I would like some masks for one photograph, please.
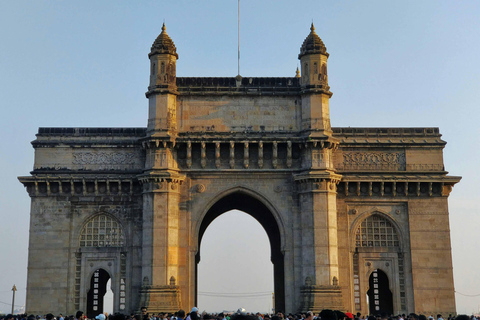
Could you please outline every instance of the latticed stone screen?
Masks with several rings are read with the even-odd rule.
[[[82,230],[80,238],[80,247],[121,247],[124,243],[124,237],[121,225],[112,217],[105,215],[99,215],[88,221]]]
[[[377,214],[375,214],[365,219],[362,223],[360,227],[357,229],[355,237],[356,237],[356,247],[399,247],[399,242],[397,233],[394,227],[388,220]]]

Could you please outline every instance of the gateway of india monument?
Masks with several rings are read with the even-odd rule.
[[[275,309],[288,313],[329,309],[374,314],[382,311],[396,314],[405,313],[446,314],[455,313],[455,303],[447,200],[452,188],[461,178],[447,175],[443,161],[443,149],[445,145],[438,128],[331,127],[329,112],[330,89],[327,70],[328,52],[313,26],[299,50],[300,69],[295,77],[176,77],[177,50],[164,25],[149,54],[148,119],[147,128],[40,128],[32,145],[36,153],[32,175],[19,177],[31,199],[26,312],[36,314],[55,313],[72,314],[81,309],[90,317],[102,313],[107,281],[111,280],[115,312],[130,314],[145,306],[149,312],[172,312],[197,306],[197,267],[201,257],[200,246],[204,233],[213,220],[229,210],[238,209],[254,217],[264,228],[270,241],[274,280]]]

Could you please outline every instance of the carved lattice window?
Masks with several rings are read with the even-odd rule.
[[[82,230],[79,243],[80,247],[121,247],[124,243],[124,237],[121,225],[112,217],[105,215],[99,215],[88,221]]]
[[[397,233],[395,227],[385,218],[377,214],[374,214],[363,221],[358,229],[357,229],[355,237],[356,237],[356,247],[399,247],[399,241]]]

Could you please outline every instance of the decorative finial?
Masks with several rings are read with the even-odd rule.
[[[163,22],[162,29],[162,31],[163,33],[166,29],[165,22]]]
[[[297,65],[296,74],[296,76],[294,77],[299,78],[301,77],[299,68]]]
[[[313,32],[315,31],[315,28],[313,22],[312,22],[310,30]]]

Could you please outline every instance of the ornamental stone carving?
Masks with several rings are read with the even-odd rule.
[[[205,185],[201,184],[197,184],[199,185],[196,185],[196,192],[199,193],[203,193],[206,189]]]
[[[107,152],[103,152],[95,153],[90,152],[86,153],[81,153],[73,154],[74,159],[73,160],[73,164],[116,164],[114,165],[123,164],[134,164],[136,158],[134,153],[123,153]]]
[[[404,153],[402,152],[386,153],[388,152],[343,152],[343,169],[358,170],[378,170],[380,169],[385,170],[389,170],[404,171],[406,167],[406,158]]]

